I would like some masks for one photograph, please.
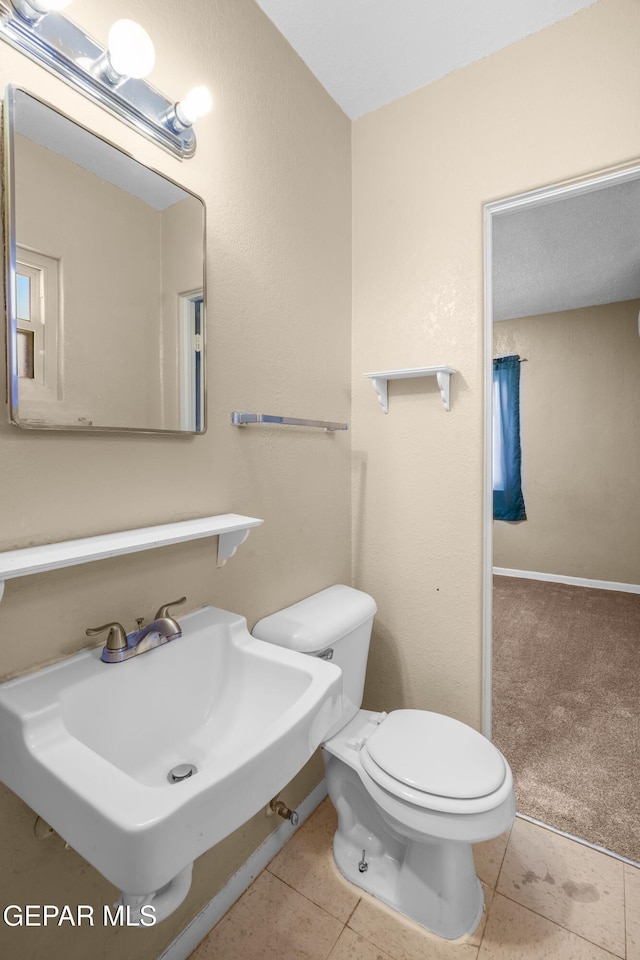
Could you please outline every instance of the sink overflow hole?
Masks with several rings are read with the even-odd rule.
[[[169,783],[176,783],[184,780],[190,777],[195,773],[197,773],[197,768],[194,764],[188,763],[184,763],[176,766],[169,772],[168,777]]]

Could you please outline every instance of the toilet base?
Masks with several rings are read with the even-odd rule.
[[[467,869],[442,856],[445,851],[435,845],[413,843],[410,850],[411,862],[398,863],[383,852],[378,856],[365,849],[367,872],[360,872],[358,865],[362,858],[363,848],[357,849],[355,845],[336,832],[333,845],[335,862],[342,875],[349,881],[444,939],[454,940],[473,932],[481,921],[484,905],[484,894],[474,869],[470,877]]]
[[[338,827],[333,842],[334,859],[340,871],[346,879],[444,939],[454,940],[473,932],[481,920],[485,895],[476,874],[471,844],[427,836],[410,838],[396,830],[386,821],[368,795],[355,771],[333,757],[325,754],[329,794],[338,813]],[[362,872],[359,865],[366,861],[366,870]]]

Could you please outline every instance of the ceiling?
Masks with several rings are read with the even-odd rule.
[[[430,83],[575,13],[597,0],[485,0],[481,3],[476,0],[255,0],[346,114],[354,119]]]
[[[553,200],[542,205],[500,214],[492,219],[494,321],[554,313],[577,308],[640,298],[640,177],[577,195]]]

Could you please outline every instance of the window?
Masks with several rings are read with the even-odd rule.
[[[492,439],[492,464],[493,490],[504,491],[504,474],[502,458],[503,457],[502,438],[502,419],[500,405],[500,387],[494,370],[493,387]]]
[[[493,400],[492,421],[493,435],[493,515],[496,520],[515,521],[527,519],[521,483],[520,404],[520,358],[514,355],[495,359],[493,363]]]
[[[20,400],[32,401],[59,400],[60,385],[58,353],[59,347],[59,260],[18,246],[16,258],[15,296],[16,310],[16,357],[17,375],[20,379]]]

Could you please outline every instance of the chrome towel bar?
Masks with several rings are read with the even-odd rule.
[[[266,423],[321,428],[329,431],[344,430],[348,430],[348,424],[343,422],[337,422],[320,420],[304,419],[233,411],[231,415],[231,424],[237,426],[242,426],[255,423]]]

